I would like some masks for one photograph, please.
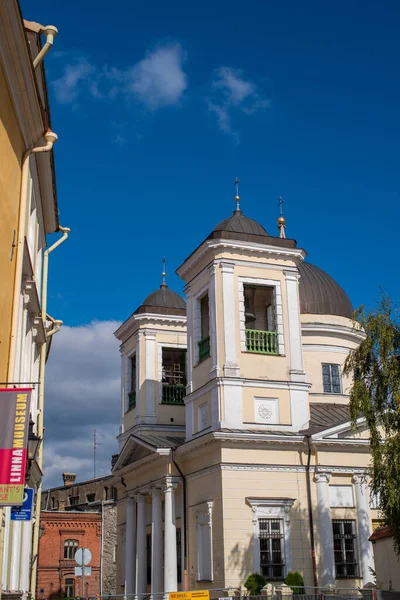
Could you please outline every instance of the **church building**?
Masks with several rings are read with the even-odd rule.
[[[349,427],[349,380],[342,374],[346,355],[362,341],[364,333],[352,325],[352,305],[344,290],[324,271],[305,260],[307,252],[285,236],[285,219],[278,219],[279,237],[270,236],[262,225],[242,213],[237,195],[235,212],[220,223],[176,270],[185,283],[185,299],[167,287],[164,273],[161,287],[149,295],[115,333],[121,344],[121,426],[118,457],[114,460],[113,474],[118,493],[117,594],[157,594],[186,589],[217,589],[242,586],[250,572],[260,572],[269,583],[282,582],[289,571],[300,571],[307,586],[361,587],[372,580],[373,557],[370,537],[377,512],[370,503],[366,472],[370,460],[368,431],[361,417],[356,432]]]

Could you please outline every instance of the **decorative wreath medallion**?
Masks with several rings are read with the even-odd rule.
[[[269,407],[265,404],[260,404],[257,409],[258,416],[262,419],[265,420],[269,420],[273,416],[273,412],[270,407]]]

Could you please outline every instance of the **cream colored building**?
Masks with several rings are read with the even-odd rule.
[[[18,0],[1,0],[0,5],[0,276],[0,387],[32,388],[30,412],[32,419],[32,433],[41,440],[43,436],[44,394],[44,371],[49,349],[49,339],[61,325],[47,314],[47,256],[56,245],[46,248],[48,235],[63,229],[62,241],[69,233],[59,225],[53,148],[58,136],[52,131],[43,60],[57,34],[56,27],[23,21]],[[39,509],[30,522],[10,521],[10,507],[0,508],[0,575],[3,594],[19,595],[34,592],[35,573],[39,530]],[[40,508],[42,447],[28,462],[26,484],[36,491]]]
[[[260,224],[241,214],[238,197],[234,215],[221,222],[176,271],[185,283],[186,302],[163,283],[115,333],[121,344],[121,427],[118,457],[113,470],[118,491],[118,557],[117,590],[128,594],[157,593],[186,589],[240,587],[251,572],[261,572],[269,582],[283,581],[288,571],[300,571],[308,586],[334,584],[344,587],[362,586],[371,580],[372,548],[368,540],[376,511],[370,508],[364,474],[369,461],[368,432],[361,418],[356,435],[350,428],[348,406],[350,381],[341,373],[346,356],[361,341],[363,334],[352,325],[352,306],[345,292],[329,275],[304,260],[307,253],[284,235],[284,219],[280,218],[280,237],[270,236]]]

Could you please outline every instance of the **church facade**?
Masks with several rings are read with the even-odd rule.
[[[290,571],[300,571],[308,587],[335,584],[341,587],[363,586],[372,580],[373,556],[369,539],[377,512],[370,504],[366,474],[369,461],[369,438],[363,419],[359,419],[357,433],[350,428],[348,407],[350,382],[343,374],[343,364],[349,351],[363,340],[363,333],[352,325],[352,306],[344,290],[326,273],[304,260],[307,253],[284,235],[284,218],[279,218],[280,237],[271,237],[259,223],[244,216],[238,205],[232,216],[221,222],[176,271],[185,283],[186,302],[163,282],[115,333],[121,344],[121,433],[113,473],[118,491],[117,592],[129,594],[159,593],[185,589],[216,589],[241,586],[252,571],[262,573],[268,582],[282,582]]]

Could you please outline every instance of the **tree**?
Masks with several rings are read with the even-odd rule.
[[[359,416],[364,416],[370,432],[371,456],[371,492],[377,499],[384,523],[392,528],[395,552],[400,556],[400,374],[400,328],[398,308],[387,295],[383,294],[374,310],[366,312],[363,306],[355,312],[355,327],[361,328],[366,334],[365,338],[357,348],[351,351],[345,362],[344,373],[353,376],[353,382],[350,394],[350,411],[352,424],[355,429]]]
[[[297,571],[293,572],[289,572],[284,582],[288,586],[292,589],[294,595],[304,595],[305,592],[304,587],[304,580],[301,574]]]
[[[265,578],[259,573],[253,573],[249,575],[244,584],[244,586],[248,591],[251,596],[256,596],[260,595],[261,590],[267,583]]]

